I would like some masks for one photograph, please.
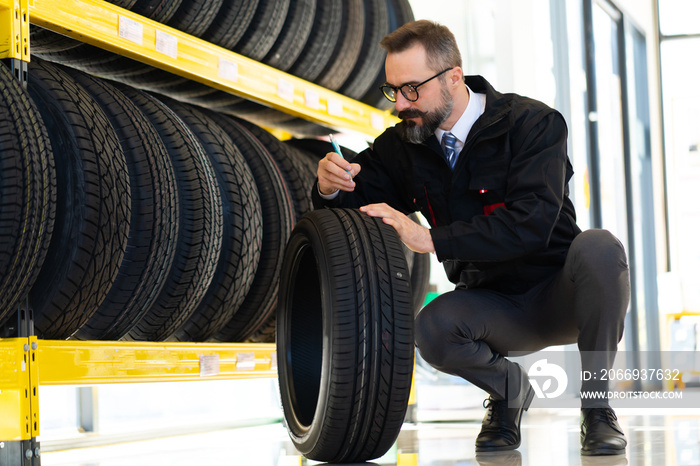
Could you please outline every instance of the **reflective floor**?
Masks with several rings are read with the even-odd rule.
[[[579,453],[578,411],[573,409],[552,413],[532,408],[524,417],[522,427],[523,443],[519,450],[502,454],[475,454],[474,442],[480,426],[478,421],[462,422],[428,422],[406,423],[395,445],[385,456],[369,464],[406,466],[527,465],[547,466],[610,465],[700,465],[700,411],[661,412],[654,410],[618,411],[620,422],[627,435],[629,445],[625,456],[609,457],[582,457]],[[190,465],[283,466],[317,464],[302,457],[295,451],[281,423],[265,425],[114,445],[42,453],[42,466]]]

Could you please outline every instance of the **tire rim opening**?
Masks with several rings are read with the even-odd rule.
[[[314,418],[319,395],[321,378],[323,349],[323,320],[321,291],[317,264],[311,247],[305,247],[298,253],[292,287],[290,322],[289,354],[290,362],[290,378],[292,386],[292,400],[296,417],[302,426],[309,427]]]

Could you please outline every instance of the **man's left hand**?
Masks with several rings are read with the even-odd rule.
[[[415,252],[420,253],[431,253],[435,252],[431,235],[429,229],[415,222],[407,216],[384,203],[372,204],[360,207],[360,211],[364,212],[373,217],[381,217],[383,222],[393,227],[406,246]]]

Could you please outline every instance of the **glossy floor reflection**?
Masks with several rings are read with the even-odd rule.
[[[531,409],[523,419],[523,443],[519,450],[501,454],[475,454],[474,441],[480,427],[478,422],[424,422],[405,425],[394,447],[385,456],[368,464],[407,466],[527,465],[546,466],[638,465],[651,466],[670,465],[679,466],[700,465],[700,411],[660,412],[656,410],[641,410],[618,412],[620,421],[627,435],[629,444],[625,455],[614,457],[581,457],[579,451],[578,410],[563,410],[555,414]],[[205,465],[210,464],[244,466],[299,466],[317,464],[298,455],[281,423],[262,426],[233,429],[215,432],[67,451],[45,452],[42,456],[42,466],[72,465],[76,466]]]

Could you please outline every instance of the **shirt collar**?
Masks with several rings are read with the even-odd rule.
[[[473,92],[468,86],[466,86],[470,96],[467,107],[450,131],[457,139],[457,148],[461,150],[473,125],[476,121],[485,111],[486,98],[485,94],[477,93]],[[435,132],[438,141],[441,141],[443,135],[446,131],[439,128]]]

